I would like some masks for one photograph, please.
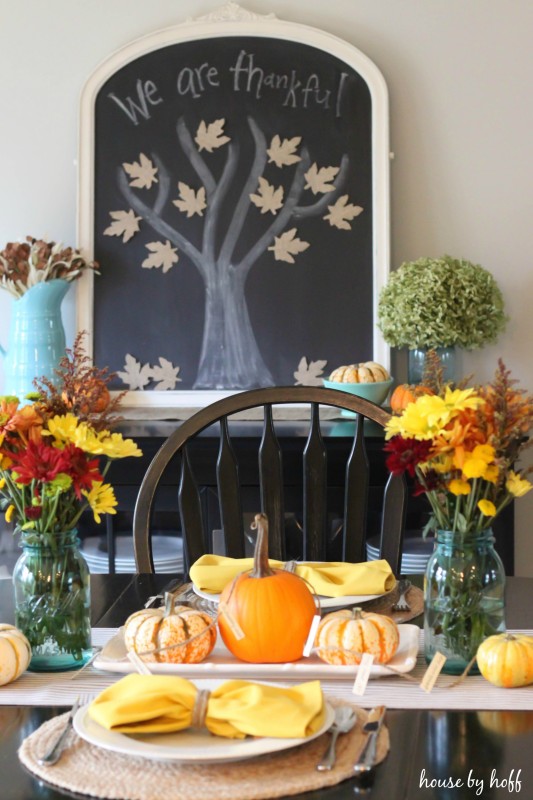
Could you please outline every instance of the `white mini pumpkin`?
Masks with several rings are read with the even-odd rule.
[[[16,680],[27,668],[30,662],[31,656],[31,648],[28,640],[24,634],[14,626],[3,622],[0,626],[0,686],[4,685]]]

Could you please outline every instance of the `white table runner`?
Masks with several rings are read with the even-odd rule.
[[[322,686],[325,694],[367,707],[383,704],[392,709],[397,708],[463,710],[533,710],[533,685],[518,689],[498,689],[480,676],[467,677],[462,684],[450,689],[446,688],[455,678],[441,674],[432,693],[425,693],[417,684],[398,676],[369,680],[364,696],[358,697],[352,694],[352,684],[344,681],[323,681]],[[86,701],[123,676],[97,670],[91,665],[81,672],[45,673],[26,672],[16,682],[0,687],[0,705],[56,706],[60,705],[71,706],[79,695]],[[116,629],[98,628],[92,631],[94,646],[102,646],[116,633]],[[420,651],[415,669],[409,674],[420,682],[426,668],[423,652],[423,630],[420,634]],[[533,636],[532,629],[522,632]]]

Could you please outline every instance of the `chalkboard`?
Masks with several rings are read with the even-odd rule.
[[[376,296],[388,272],[388,211],[386,90],[356,49],[314,29],[269,19],[250,22],[236,15],[234,23],[206,21],[182,26],[136,43],[101,67],[84,92],[82,130],[89,130],[90,146],[81,151],[80,201],[81,231],[102,273],[81,287],[78,326],[91,332],[94,362],[117,373],[114,390],[128,389],[132,404],[173,406],[191,402],[191,395],[212,400],[214,393],[267,385],[318,384],[337,365],[373,359],[388,364],[388,352],[375,326]],[[83,177],[90,184],[84,193]]]

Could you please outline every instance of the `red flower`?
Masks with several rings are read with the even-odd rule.
[[[422,441],[412,438],[404,438],[398,435],[391,438],[384,446],[384,450],[390,453],[386,460],[387,467],[392,474],[398,476],[406,472],[413,478],[416,474],[416,466],[421,463],[427,461],[432,445],[431,441]]]
[[[82,498],[82,489],[91,489],[94,481],[104,481],[99,469],[99,458],[90,458],[79,448],[72,444],[68,444],[62,449],[56,448],[43,442],[37,443],[30,441],[24,450],[9,455],[13,463],[9,466],[16,474],[16,483],[28,485],[34,480],[43,483],[50,483],[61,473],[69,476],[72,480],[72,487],[78,499]]]
[[[35,520],[39,519],[42,515],[43,510],[41,506],[27,506],[24,510],[25,517],[29,520]]]
[[[36,443],[30,440],[26,447],[18,452],[8,454],[12,462],[10,468],[17,473],[16,482],[26,485],[35,480],[45,483],[50,482],[60,473],[67,471],[68,461],[65,457],[65,452],[42,442]]]
[[[84,489],[90,490],[95,481],[103,481],[103,477],[99,470],[99,458],[89,459],[84,451],[72,444],[68,444],[62,451],[68,458],[68,466],[63,471],[72,478],[72,483],[74,491],[79,500],[82,498],[81,490]]]

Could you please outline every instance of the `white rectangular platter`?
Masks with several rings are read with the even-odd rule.
[[[219,636],[217,643],[208,660],[195,664],[178,664],[148,663],[150,670],[155,674],[171,674],[191,679],[212,677],[221,678],[237,678],[249,680],[287,680],[292,679],[301,680],[330,679],[348,680],[355,677],[358,667],[353,665],[345,666],[325,664],[315,653],[296,662],[275,664],[252,664],[238,660],[226,648]],[[399,628],[400,640],[399,647],[394,657],[388,665],[374,664],[371,668],[370,677],[375,678],[409,672],[414,668],[418,651],[420,630],[416,625],[402,624]],[[128,658],[121,628],[107,643],[93,663],[97,669],[125,674],[135,672],[135,668]]]

